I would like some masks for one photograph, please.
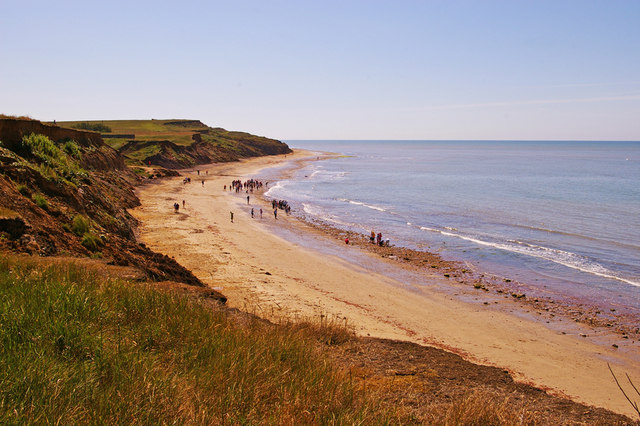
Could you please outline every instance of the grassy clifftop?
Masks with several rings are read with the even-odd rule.
[[[183,168],[201,164],[225,161],[233,161],[246,157],[285,154],[291,152],[287,145],[277,140],[245,133],[210,127],[197,120],[110,120],[106,121],[76,121],[58,122],[57,124],[63,127],[97,131],[102,134],[106,143],[123,155],[129,165],[158,165],[168,168]]]

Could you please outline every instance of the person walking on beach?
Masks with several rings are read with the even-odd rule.
[[[251,217],[254,218],[254,208],[252,208],[251,211]]]
[[[185,206],[185,200],[182,200],[182,205],[184,209]]]
[[[233,223],[234,213],[231,211],[230,213],[231,223]]]
[[[263,214],[263,210],[261,207],[259,211],[260,213],[260,217],[262,220]]]
[[[277,221],[277,209],[278,208],[274,209],[274,217]]]
[[[250,197],[251,196],[247,195],[247,204],[249,204]]]
[[[374,231],[372,229],[370,236],[370,241],[373,245],[375,242],[376,235]]]

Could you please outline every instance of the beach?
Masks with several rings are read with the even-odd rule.
[[[246,180],[266,169],[286,163],[316,161],[319,157],[298,149],[293,155],[263,157],[231,163],[219,163],[182,171],[182,176],[154,181],[139,188],[140,207],[130,211],[140,222],[138,239],[154,250],[174,258],[209,286],[223,293],[228,299],[228,305],[270,319],[285,317],[315,318],[324,315],[349,324],[359,335],[401,340],[447,349],[475,362],[499,367],[509,371],[515,379],[581,402],[632,416],[634,412],[614,382],[606,363],[622,378],[626,372],[637,384],[640,380],[637,344],[599,327],[591,327],[557,315],[553,320],[513,297],[482,290],[469,285],[461,271],[437,258],[429,259],[429,268],[416,268],[415,264],[405,265],[394,255],[386,255],[357,246],[358,236],[351,236],[350,244],[345,244],[343,236],[303,222],[279,210],[276,220],[270,204],[256,193],[229,192],[231,180]],[[421,280],[427,285],[413,286],[412,280]],[[174,212],[173,203],[179,203],[180,211]],[[191,183],[183,183],[184,177],[191,177]]]

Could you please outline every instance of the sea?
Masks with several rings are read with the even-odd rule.
[[[267,197],[288,200],[294,214],[339,228],[368,235],[373,230],[394,245],[439,253],[443,258],[465,262],[478,271],[526,284],[531,292],[616,308],[634,314],[640,313],[640,142],[544,141],[477,141],[287,140],[287,145],[320,153],[329,152],[338,154],[319,161],[311,161],[268,187]]]

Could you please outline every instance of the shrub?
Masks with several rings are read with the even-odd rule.
[[[83,236],[81,244],[86,248],[91,251],[97,251],[98,249],[102,244],[102,242],[99,237],[90,232],[86,232]]]
[[[47,136],[39,134],[33,134],[23,137],[22,145],[28,152],[41,159],[58,158],[62,154],[59,148]]]
[[[69,155],[73,157],[79,157],[81,151],[77,144],[73,141],[66,141],[63,147],[64,152]]]
[[[90,228],[90,224],[88,218],[82,215],[76,215],[73,219],[71,227],[72,232],[79,236],[81,236],[88,232]]]
[[[30,192],[27,186],[23,184],[19,184],[16,188],[19,193],[25,196],[30,196]]]
[[[42,174],[52,179],[58,179],[58,174],[67,179],[79,179],[86,175],[86,171],[81,168],[78,163],[73,157],[81,152],[78,147],[73,141],[68,141],[65,145],[65,151],[44,135],[37,135],[32,133],[28,136],[23,137],[22,142],[23,149],[34,157],[41,163],[38,167]],[[72,154],[67,154],[68,150]]]
[[[45,209],[45,210],[49,208],[48,202],[46,198],[41,194],[33,194],[32,196],[32,200],[33,200],[35,204],[41,208]]]
[[[73,128],[98,132],[105,133],[111,133],[112,129],[109,127],[101,123],[94,123],[82,122],[72,126]]]

